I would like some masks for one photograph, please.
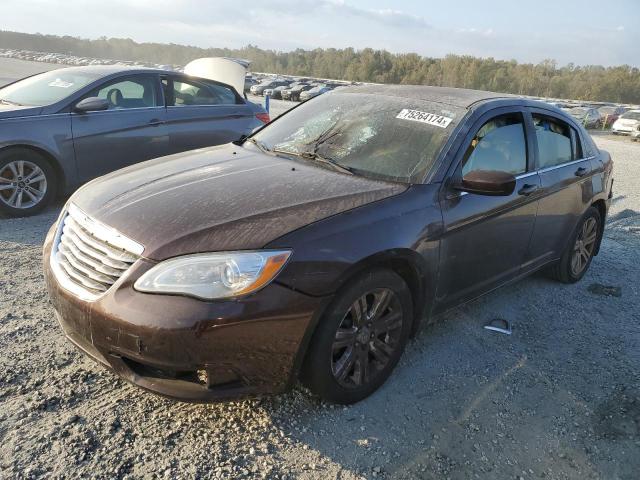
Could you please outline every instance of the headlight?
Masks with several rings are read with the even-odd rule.
[[[236,297],[254,292],[265,286],[278,274],[289,258],[291,251],[283,250],[279,251],[255,251],[197,254],[178,257],[161,262],[142,275],[134,284],[134,288],[141,292],[154,293],[180,294],[208,300]]]

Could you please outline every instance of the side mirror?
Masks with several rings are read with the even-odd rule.
[[[108,101],[97,97],[89,97],[82,100],[74,106],[74,110],[81,113],[89,112],[94,111],[101,111],[106,110],[110,107]]]
[[[516,184],[516,180],[515,176],[509,173],[500,171],[478,170],[467,173],[463,178],[460,183],[456,185],[456,189],[481,195],[504,196],[511,195],[515,189]]]

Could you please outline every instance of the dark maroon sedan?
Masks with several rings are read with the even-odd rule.
[[[94,180],[72,196],[48,236],[44,248],[46,281],[65,335],[79,348],[126,379],[153,392],[187,401],[214,401],[242,395],[281,392],[299,378],[323,399],[344,404],[361,400],[381,386],[396,365],[410,336],[424,323],[443,311],[546,267],[563,283],[581,280],[599,248],[612,190],[612,162],[574,119],[548,104],[486,92],[432,87],[366,86],[332,92],[300,105],[238,144],[197,150],[143,163]]]

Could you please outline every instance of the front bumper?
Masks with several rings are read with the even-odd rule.
[[[85,353],[131,383],[158,394],[183,401],[210,402],[264,393],[283,392],[292,382],[313,325],[329,299],[307,296],[275,283],[241,300],[206,302],[182,296],[146,294],[133,290],[133,282],[153,265],[144,259],[138,260],[124,276],[103,296],[93,302],[83,301],[62,287],[58,282],[49,265],[54,229],[49,232],[44,248],[44,269],[47,288],[61,326],[69,340]]]

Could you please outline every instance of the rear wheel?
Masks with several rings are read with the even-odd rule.
[[[553,268],[553,273],[555,278],[564,283],[574,283],[580,280],[585,274],[589,267],[595,253],[598,243],[601,230],[601,225],[602,219],[598,210],[594,207],[590,207],[578,224],[567,247],[560,260]]]
[[[49,162],[41,155],[31,150],[22,148],[16,148],[0,153],[0,212],[13,216],[28,216],[40,212],[55,197],[56,185],[55,174]]]
[[[410,332],[412,320],[412,304],[410,291],[401,277],[389,270],[375,270],[357,278],[339,294],[336,300],[321,320],[306,357],[302,373],[302,381],[315,393],[327,401],[345,404],[354,403],[367,397],[384,383],[396,365],[404,349]]]

